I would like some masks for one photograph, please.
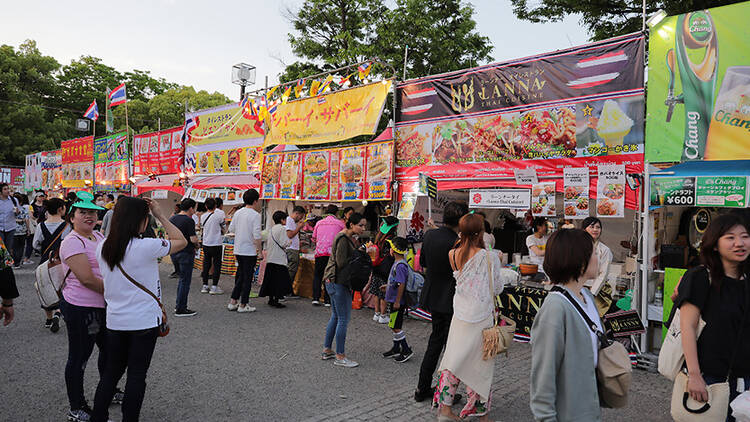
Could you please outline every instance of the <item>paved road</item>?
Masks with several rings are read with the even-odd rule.
[[[171,318],[172,334],[158,342],[149,374],[146,396],[141,416],[144,421],[412,421],[435,420],[428,403],[414,403],[412,396],[429,330],[428,324],[409,320],[405,325],[409,342],[417,353],[412,360],[401,364],[378,356],[392,344],[387,327],[372,322],[370,310],[354,311],[347,341],[347,354],[362,365],[353,369],[339,368],[318,359],[329,309],[311,306],[307,299],[290,300],[286,309],[269,308],[263,299],[250,299],[259,311],[249,314],[238,314],[225,310],[229,295],[211,296],[199,293],[200,283],[195,276],[188,305],[200,312],[193,318]],[[0,327],[0,354],[3,358],[0,373],[0,421],[64,421],[67,405],[63,374],[67,352],[67,341],[64,324],[57,335],[43,328],[44,317],[33,290],[33,271],[29,268],[16,271],[21,296],[16,303],[16,319],[10,327]],[[497,359],[493,392],[493,421],[531,421],[528,401],[529,345],[515,344],[509,358]],[[668,421],[669,383],[657,376],[636,370],[629,407],[615,411],[604,410],[604,421]],[[95,351],[90,361],[85,382],[87,397],[91,403],[98,376]],[[174,304],[176,281],[166,278],[171,266],[162,265],[161,270],[166,304]],[[234,281],[224,276],[219,284],[228,292]],[[112,406],[112,419],[120,420],[119,408]]]

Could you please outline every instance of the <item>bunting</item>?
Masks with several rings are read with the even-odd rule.
[[[305,83],[305,79],[299,79],[294,89],[296,98],[301,98],[302,94],[304,90]]]
[[[353,73],[341,79],[338,84],[342,87],[347,88],[350,86],[351,86],[351,79],[354,75],[354,73]]]
[[[282,95],[282,104],[286,104],[291,94],[291,92],[292,88],[290,84],[285,90]]]
[[[330,90],[330,85],[333,79],[333,76],[329,74],[323,82],[319,87],[317,91],[316,95],[320,95],[324,93],[329,90]]]
[[[368,62],[362,64],[358,66],[358,71],[360,80],[364,80],[369,74],[371,70],[372,66],[372,62]]]
[[[319,80],[316,80],[311,83],[310,91],[310,96],[316,96],[321,83]]]

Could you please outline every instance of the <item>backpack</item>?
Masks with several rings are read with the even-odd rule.
[[[353,291],[362,291],[368,282],[373,269],[373,262],[369,255],[362,249],[355,248],[352,252],[347,263],[341,271],[333,277],[340,284],[348,285]],[[338,246],[338,242],[344,237],[350,242],[352,241],[346,235],[342,235],[335,240],[332,250],[331,258],[329,260],[330,269],[326,267],[326,274],[332,277],[336,267],[335,258],[335,252]]]
[[[50,232],[45,223],[40,223],[43,237],[41,260],[43,262],[49,259],[51,255],[56,254],[62,241],[61,237],[68,223],[64,222],[57,227],[57,228],[54,232]]]
[[[407,306],[414,306],[418,304],[421,295],[425,280],[423,275],[413,270],[413,269],[408,263],[408,261],[401,261],[407,266],[409,275],[405,287],[405,295]]]
[[[65,224],[62,224],[55,232],[59,232],[57,236],[47,247],[44,253],[48,254],[50,258],[42,262],[35,270],[35,276],[36,280],[34,286],[40,301],[41,306],[45,309],[49,309],[57,306],[62,298],[62,290],[64,286],[65,279],[70,275],[70,269],[65,273],[63,272],[62,263],[59,257],[59,244],[62,242],[57,242],[62,233],[61,227],[64,229]],[[50,252],[49,249],[56,242],[58,245],[57,249]],[[79,238],[83,244],[85,249],[85,243]],[[42,229],[46,230],[43,224]]]

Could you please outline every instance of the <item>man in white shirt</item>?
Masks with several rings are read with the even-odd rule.
[[[201,274],[203,282],[201,293],[209,293],[213,295],[223,294],[223,291],[218,286],[221,271],[222,255],[222,236],[226,232],[225,213],[218,207],[214,198],[208,198],[205,202],[206,212],[201,216],[200,225],[202,228],[203,269]],[[208,280],[209,278],[209,272],[213,266],[212,281],[212,285],[209,290]]]
[[[256,189],[248,189],[243,195],[243,200],[245,207],[234,213],[228,232],[235,233],[234,246],[234,252],[238,265],[237,272],[235,276],[235,285],[231,295],[231,300],[227,307],[230,311],[245,312],[252,312],[257,309],[248,305],[254,269],[258,259],[258,253],[262,251],[261,228],[261,221],[259,195]]]
[[[291,281],[293,285],[298,270],[300,257],[300,247],[299,232],[305,224],[304,218],[306,214],[306,212],[304,208],[300,206],[295,206],[290,216],[286,220],[287,235],[291,240],[290,246],[286,249],[287,261],[287,265]],[[289,297],[297,297],[294,293]]]

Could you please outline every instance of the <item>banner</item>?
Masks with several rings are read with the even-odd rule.
[[[93,136],[87,136],[70,140],[62,141],[61,145],[62,165],[62,184],[64,188],[79,188],[86,187],[86,181],[92,184],[93,172]]]
[[[301,153],[297,152],[290,153],[285,153],[283,156],[280,172],[279,183],[279,190],[278,199],[300,199],[300,161]]]
[[[62,150],[56,150],[54,151],[49,151],[41,152],[41,189],[46,191],[53,190],[59,190],[62,186],[63,179],[62,162]]]
[[[321,151],[308,151],[303,153],[302,163],[303,173],[303,182],[302,197],[309,200],[329,200],[331,197],[331,191],[329,187],[331,183],[330,174],[331,149]]]
[[[516,209],[527,210],[530,208],[531,200],[530,191],[527,189],[473,189],[469,191],[469,208],[481,208]]]
[[[344,148],[339,150],[339,182],[340,190],[339,199],[348,201],[365,199],[364,185],[366,153],[365,146],[355,146],[357,147]]]
[[[376,132],[387,94],[391,88],[392,80],[378,82],[278,105],[277,111],[266,121],[269,126],[264,145],[289,144],[305,145],[337,142],[361,135],[372,135]]]
[[[42,152],[33,154],[26,155],[25,166],[25,171],[24,188],[27,192],[36,189],[40,189],[42,185],[41,181],[42,163]]]
[[[184,147],[182,140],[183,126],[161,131],[137,135],[133,135],[133,163],[134,175],[148,175],[177,174],[182,170],[181,165],[183,161]]]
[[[129,160],[127,136],[126,131],[100,138],[94,140],[94,160],[95,174],[94,181],[96,190],[113,190],[118,189],[129,190]]]
[[[25,190],[24,179],[25,169],[16,167],[0,167],[0,183],[5,183],[11,186],[15,192],[21,192]]]
[[[261,125],[257,124],[257,120],[244,113],[238,102],[184,114],[188,125],[186,144],[194,146],[252,139],[260,139],[253,144],[260,145],[264,132]]]
[[[746,46],[750,36],[750,28],[747,24],[750,13],[750,3],[745,2],[665,18],[652,32],[649,41],[649,90],[646,134],[648,138],[646,157],[650,162],[671,162],[701,160],[729,160],[750,159],[750,54]]]
[[[367,162],[366,191],[366,198],[373,200],[391,199],[391,184],[393,169],[393,142],[385,142],[369,145],[366,150]]]
[[[736,207],[743,208],[747,206],[748,202],[748,178],[744,176],[719,176],[715,177],[703,176],[697,176],[696,199],[696,206]]]
[[[543,55],[404,82],[398,86],[399,107],[396,116],[397,179],[403,174],[431,169],[452,171],[463,170],[463,176],[470,178],[480,174],[471,168],[471,164],[482,163],[574,158],[642,154],[644,101],[643,78],[643,36],[634,34]]]
[[[574,219],[584,219],[590,215],[589,206],[589,170],[587,167],[579,168],[566,167],[563,172],[564,176],[564,193],[564,212],[563,214],[565,218]]]

